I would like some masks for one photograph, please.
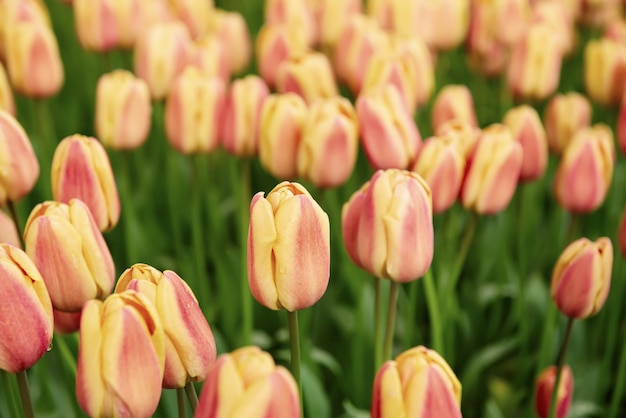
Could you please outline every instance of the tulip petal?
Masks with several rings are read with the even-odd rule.
[[[248,279],[250,288],[254,298],[262,304],[276,310],[280,309],[278,301],[278,293],[274,282],[276,263],[276,259],[273,248],[275,242],[277,238],[273,210],[271,204],[263,197],[263,193],[259,192],[253,198],[250,207],[250,221],[248,237]]]
[[[102,302],[96,300],[92,300],[85,303],[82,311],[81,322],[81,333],[77,366],[76,387],[76,395],[78,402],[82,409],[92,416],[99,416],[103,413],[102,409],[105,397],[102,369],[103,356],[97,355],[88,355],[91,353],[99,353],[101,348],[102,341],[101,318],[101,310]]]
[[[374,382],[371,416],[373,418],[402,418],[407,417],[403,399],[403,390],[400,376],[396,367],[396,363],[392,361],[388,361],[379,369]]]

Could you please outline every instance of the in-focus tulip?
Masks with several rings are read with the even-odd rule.
[[[449,136],[457,139],[462,143],[465,157],[467,159],[471,155],[480,136],[481,131],[479,128],[471,126],[469,123],[456,119],[452,119],[442,124],[435,132],[435,136]]]
[[[583,129],[578,132],[564,151],[556,173],[553,186],[556,199],[563,208],[574,213],[587,213],[595,210],[604,202],[612,180],[615,157],[615,153],[613,141],[613,135],[609,127],[603,124],[597,124],[592,127]]]
[[[303,129],[302,137],[299,147],[297,165],[299,176],[311,182],[319,188],[336,187],[344,183],[351,175],[357,160],[358,146],[358,123],[356,113],[351,103],[345,98],[337,96],[329,99],[316,101],[311,105]]]
[[[100,77],[96,89],[95,124],[96,135],[105,147],[118,150],[130,150],[141,146],[146,140],[150,131],[152,109],[148,85],[144,80],[136,77],[131,72],[123,70],[115,70]]]
[[[406,282],[415,280],[423,276],[430,266],[433,256],[433,239],[432,199],[430,187],[417,173],[394,169],[377,171],[372,178],[357,191],[342,208],[342,231],[344,243],[348,254],[355,264],[377,277],[389,279],[398,282]]]
[[[215,34],[207,34],[195,40],[188,52],[187,63],[186,67],[193,66],[199,68],[204,75],[212,77],[220,77],[226,83],[230,80],[229,56],[227,46],[221,38]]]
[[[519,180],[524,181],[530,181],[535,180],[543,176],[547,166],[548,158],[548,144],[545,131],[540,118],[537,112],[533,107],[526,105],[522,105],[511,109],[506,113],[502,123],[510,129],[514,139],[521,144],[523,152],[522,165]]]
[[[464,85],[447,85],[440,90],[434,102],[431,117],[432,130],[435,132],[439,130],[442,125],[450,120],[455,119],[463,123],[467,123],[470,127],[477,128],[478,124],[474,108],[474,103],[472,94],[468,87]]]
[[[338,95],[338,90],[330,62],[324,53],[317,52],[312,52],[296,58],[292,58],[281,63],[276,74],[276,87],[279,92],[283,93],[292,92],[301,95],[305,100],[309,104],[318,99],[324,99],[336,96]]]
[[[624,84],[626,80],[626,46],[616,41],[606,38],[591,40],[585,45],[584,54],[584,79],[586,91],[592,100],[604,105],[615,105],[619,104],[624,92]]]
[[[228,52],[227,57],[229,70],[229,74],[234,74],[242,72],[249,64],[251,57],[251,48],[250,35],[244,18],[241,13],[215,9],[211,14],[208,31],[217,36],[225,47]]]
[[[287,25],[269,25],[267,24],[261,27],[256,39],[256,53],[258,69],[260,75],[267,83],[272,88],[276,86],[276,82],[278,69],[283,62],[293,58],[301,57],[307,53],[308,49],[304,33],[298,27]]]
[[[558,94],[552,97],[548,103],[544,115],[544,120],[550,151],[559,155],[565,149],[577,132],[583,128],[590,126],[592,113],[591,105],[588,99],[582,94],[575,92],[571,92],[566,94]]]
[[[120,203],[115,180],[107,153],[101,143],[94,138],[81,135],[74,135],[64,138],[58,145],[53,156],[51,177],[53,198],[59,202],[68,203],[72,199],[81,199],[89,209],[101,231],[111,230],[117,224],[120,214]]]
[[[17,229],[13,220],[9,215],[2,210],[0,210],[0,243],[7,243],[19,248],[21,248],[21,243],[19,235]]]
[[[549,415],[553,389],[556,382],[556,366],[548,366],[537,378],[535,384],[535,399],[534,406],[536,415],[541,418],[550,418]],[[569,366],[564,365],[561,374],[557,396],[556,418],[567,418],[573,395],[574,383],[573,374]]]
[[[5,69],[4,64],[0,62],[0,110],[8,113],[15,116],[16,112],[14,100],[13,95],[8,79]]]
[[[52,340],[53,332],[53,318],[51,301],[45,284],[38,270],[29,257],[22,250],[7,243],[0,243],[0,332],[3,336],[0,345],[0,369],[15,373],[28,369],[36,363],[47,351]]]
[[[86,303],[82,311],[76,381],[76,397],[81,408],[90,416],[107,416],[150,417],[156,410],[161,394],[161,382],[164,371],[165,353],[165,339],[163,327],[153,305],[145,296],[133,291],[129,291],[112,295],[103,302],[93,300]]]
[[[277,185],[265,198],[263,192],[259,192],[253,197],[250,207],[250,222],[248,236],[248,281],[253,296],[261,304],[273,310],[285,309],[291,312],[308,307],[316,303],[324,294],[328,285],[330,270],[330,233],[328,216],[303,186],[297,183],[283,182]]]
[[[210,327],[201,309],[193,292],[184,280],[174,272],[169,270],[161,272],[146,264],[135,264],[124,272],[120,277],[115,289],[115,293],[121,293],[128,289],[136,290],[146,296],[155,307],[165,331],[165,365],[163,379],[163,388],[183,388],[188,381],[204,381],[216,357],[216,350],[215,341]]]
[[[301,413],[300,401],[296,384],[294,379],[288,370],[281,366],[276,366],[271,356],[257,347],[248,346],[220,356],[211,370],[206,382],[203,387],[195,414],[195,418],[229,417],[246,417],[299,418]]]
[[[312,10],[307,1],[297,0],[265,0],[265,22],[271,25],[278,25],[285,24],[297,28],[305,37],[307,45],[311,46],[317,43],[318,37],[317,30]]]
[[[594,315],[603,307],[609,292],[611,279],[613,259],[613,248],[610,238],[602,237],[593,242],[585,238],[581,238],[571,243],[563,252],[557,261],[552,274],[551,285],[551,296],[560,311],[565,315],[572,318],[581,319]]]
[[[460,194],[462,204],[466,209],[470,209],[482,215],[496,214],[507,207],[515,192],[522,165],[523,153],[521,144],[515,141],[509,128],[500,124],[494,124],[484,129],[481,133],[473,151],[467,162],[465,176]]]
[[[371,418],[421,417],[435,417],[458,418],[462,417],[460,409],[461,397],[461,384],[451,368],[443,358],[435,351],[422,346],[417,346],[400,354],[394,361],[388,361],[381,366],[376,375],[373,388]]]
[[[75,332],[79,330],[80,326],[81,315],[81,311],[73,312],[63,312],[53,308],[54,326],[54,331],[63,334],[70,334]]]
[[[31,144],[24,130],[15,118],[8,113],[0,110],[0,157],[0,192],[0,206],[4,206],[8,200],[17,201],[24,197],[32,190],[39,176],[39,165],[35,154]]]
[[[88,208],[83,202],[73,198],[68,204],[50,201],[37,205],[31,213],[27,221],[24,233],[26,251],[36,265],[45,281],[54,308],[62,311],[71,312],[79,311],[87,300],[96,298],[102,299],[111,293],[115,279],[115,269],[109,249]]]

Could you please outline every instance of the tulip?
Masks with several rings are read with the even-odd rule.
[[[609,127],[601,123],[581,130],[577,133],[564,151],[556,173],[553,186],[556,199],[563,208],[569,211],[577,213],[586,213],[596,210],[603,202],[609,190],[613,174],[615,155],[612,132]]]
[[[500,124],[493,124],[482,131],[474,149],[467,162],[465,176],[460,194],[462,204],[466,209],[470,209],[480,214],[486,215],[495,214],[505,209],[512,198],[516,188],[522,165],[522,147],[520,143],[515,141],[509,128]]]
[[[9,36],[8,32],[12,25],[16,23],[32,23],[41,24],[50,28],[51,24],[49,13],[43,1],[39,0],[23,0],[19,1],[3,1],[0,5],[0,18],[2,22],[0,25],[0,57],[5,62],[7,56],[6,51],[6,43]]]
[[[170,3],[174,13],[180,21],[186,25],[192,38],[198,38],[206,32],[208,22],[213,12],[213,0],[171,0]]]
[[[435,136],[450,136],[457,139],[462,143],[465,157],[467,160],[472,153],[477,142],[480,136],[481,131],[479,128],[471,126],[469,123],[456,119],[452,119],[444,123],[435,130]]]
[[[216,353],[215,341],[210,327],[199,306],[196,298],[192,291],[185,281],[173,271],[167,270],[162,273],[154,268],[144,264],[135,264],[124,272],[120,277],[115,289],[115,293],[121,293],[128,289],[135,290],[146,296],[155,307],[165,332],[165,365],[163,379],[163,388],[182,388],[190,381],[201,381],[205,380],[211,367],[215,361]]]
[[[334,47],[338,40],[344,28],[347,24],[352,16],[360,14],[362,8],[362,4],[360,0],[320,0],[315,14],[319,31],[320,41],[323,45]]]
[[[319,188],[336,187],[344,183],[351,175],[357,160],[358,146],[358,123],[356,113],[352,105],[347,99],[338,96],[330,99],[316,101],[310,107],[306,121],[304,125],[302,137],[298,152],[297,165],[299,176],[311,182]]]
[[[431,117],[431,122],[433,131],[437,131],[444,123],[455,118],[462,123],[466,123],[470,126],[474,128],[478,127],[478,124],[474,108],[474,104],[472,94],[468,87],[464,85],[447,85],[440,90],[434,102]]]
[[[228,72],[234,74],[244,71],[250,62],[251,52],[250,35],[244,18],[241,13],[235,12],[230,12],[216,9],[212,12],[209,27],[209,32],[215,34],[221,41],[227,52]]]
[[[615,130],[617,138],[617,143],[622,153],[626,155],[626,91],[621,101],[617,117],[616,128]]]
[[[225,99],[225,86],[223,80],[217,77],[204,76],[196,67],[187,67],[174,83],[168,93],[165,108],[165,130],[170,144],[179,152],[184,154],[199,153],[208,153],[216,149],[219,143],[218,128],[222,115]]]
[[[204,75],[212,77],[220,77],[226,84],[230,79],[229,56],[227,47],[222,39],[215,34],[207,34],[197,39],[191,46],[188,52],[187,63],[186,67],[193,66],[199,68]]]
[[[150,99],[150,93],[147,83],[143,80],[134,76],[131,72],[123,70],[115,70],[100,77],[96,89],[95,124],[95,131],[98,138],[105,146],[118,150],[130,150],[140,147],[146,140],[150,131],[152,109]]]
[[[276,25],[285,24],[297,28],[305,36],[306,44],[310,46],[314,45],[317,41],[318,36],[315,25],[314,17],[311,9],[306,1],[298,0],[265,0],[265,22],[270,25]]]
[[[543,370],[541,374],[537,377],[535,384],[535,399],[534,406],[536,415],[541,418],[551,418],[549,415],[553,389],[556,381],[556,366],[550,366]],[[569,366],[565,365],[562,370],[557,397],[556,418],[566,418],[572,401],[574,381],[572,372]]]
[[[580,238],[569,245],[562,253],[557,261],[552,274],[551,285],[551,296],[560,311],[565,315],[571,318],[582,319],[596,314],[603,307],[609,292],[613,260],[613,247],[610,238],[603,237],[594,242],[584,238]]]
[[[468,31],[467,40],[468,59],[471,66],[478,71],[488,76],[493,76],[501,74],[505,68],[508,61],[508,45],[502,41],[505,39],[514,38],[520,35],[519,33],[505,35],[503,40],[499,35],[499,29],[498,25],[500,21],[505,22],[510,25],[506,28],[518,28],[516,24],[511,25],[511,20],[507,19],[503,16],[499,16],[498,10],[506,10],[506,8],[498,8],[500,1],[471,1],[470,22]]]
[[[548,160],[548,144],[545,131],[540,118],[537,112],[533,107],[526,105],[522,105],[511,109],[506,113],[502,123],[510,129],[514,139],[521,144],[523,152],[522,155],[522,163],[519,180],[522,181],[531,181],[540,178],[544,173],[546,169]]]
[[[390,30],[392,27],[392,1],[388,0],[370,0],[365,3],[366,9],[366,16],[376,22],[379,26],[385,30]]]
[[[580,19],[584,24],[600,28],[604,27],[606,23],[622,16],[622,2],[619,0],[584,0],[580,2]]]
[[[115,278],[115,269],[110,252],[87,206],[79,199],[73,199],[67,204],[49,201],[39,204],[32,211],[27,221],[24,233],[26,252],[34,262],[44,279],[54,308],[66,312],[78,312],[87,300],[96,298],[102,299],[111,293]]]
[[[0,243],[7,243],[19,248],[22,246],[18,231],[14,221],[8,214],[1,210],[0,211]]]
[[[377,277],[384,278],[401,283],[415,280],[424,275],[430,266],[433,256],[433,239],[432,196],[430,188],[423,178],[416,173],[394,169],[377,171],[371,179],[357,191],[342,208],[342,229],[344,244],[351,259],[360,267]]]
[[[250,223],[248,235],[248,280],[252,294],[259,303],[273,310],[285,309],[291,312],[311,306],[319,300],[325,292],[328,284],[330,271],[330,251],[329,218],[304,187],[297,183],[281,182],[265,198],[263,192],[259,192],[253,197],[250,207]]]
[[[569,55],[575,49],[575,35],[573,17],[567,7],[566,2],[546,1],[533,5],[532,20],[533,24],[540,23],[547,24],[551,29],[552,37],[557,39],[561,49],[564,55]]]
[[[359,96],[356,102],[356,107],[363,145],[368,160],[373,167],[377,169],[397,168],[404,169],[409,167],[415,160],[421,141],[421,136],[398,90],[393,85],[388,85],[378,90]]]
[[[395,361],[386,361],[376,374],[373,390],[371,413],[371,418],[420,417],[440,417],[453,418],[462,417],[460,409],[461,395],[461,383],[445,360],[436,352],[423,346],[417,346],[400,354]]]
[[[608,22],[604,27],[603,33],[603,37],[606,38],[612,39],[622,44],[626,44],[626,19],[622,18],[614,19]]]
[[[246,157],[255,156],[259,151],[260,128],[262,117],[262,110],[269,95],[269,88],[262,78],[255,75],[250,75],[241,79],[233,80],[226,100],[224,113],[220,127],[222,144],[227,151],[235,155]]]
[[[34,186],[39,176],[39,165],[35,154],[31,144],[24,130],[16,119],[8,113],[0,110],[0,154],[3,158],[0,158],[0,206],[4,206],[8,200],[13,201],[18,201],[28,194]]]
[[[73,312],[64,312],[53,308],[54,326],[54,331],[61,334],[70,334],[75,332],[79,330],[80,326],[81,315],[81,311]]]
[[[0,332],[3,336],[0,345],[0,368],[14,374],[23,371],[34,365],[46,352],[49,348],[53,337],[53,324],[52,307],[49,295],[43,280],[37,268],[29,258],[22,250],[7,243],[0,243]]]
[[[626,206],[621,218],[617,236],[618,244],[622,257],[622,258],[626,258]]]
[[[549,146],[551,151],[560,155],[570,142],[576,132],[586,127],[590,127],[592,112],[591,105],[588,99],[584,96],[576,92],[571,92],[566,94],[558,94],[552,97],[548,103],[544,115],[544,120]]]
[[[276,87],[279,92],[283,93],[292,92],[301,95],[305,100],[309,104],[318,99],[324,99],[336,96],[338,95],[338,89],[333,74],[331,65],[326,55],[319,52],[312,52],[304,55],[302,57],[292,58],[281,63],[276,74]]]
[[[161,394],[161,382],[164,371],[165,353],[165,339],[163,326],[152,304],[145,296],[134,291],[129,291],[112,295],[103,302],[93,300],[86,303],[82,311],[76,381],[76,397],[83,411],[90,416],[115,416],[150,417],[156,410]]]
[[[281,63],[290,59],[300,57],[306,54],[308,49],[304,33],[297,26],[281,25],[266,25],[261,27],[256,40],[256,55],[258,63],[258,70],[260,75],[266,82],[272,88],[276,86],[277,73]]]
[[[66,203],[75,198],[82,200],[89,209],[101,231],[111,230],[117,224],[120,214],[120,202],[114,177],[108,156],[101,143],[94,138],[81,135],[73,135],[63,139],[58,145],[53,156],[51,177],[53,198],[57,201]]]
[[[492,7],[494,15],[492,15],[495,31],[494,35],[499,42],[507,46],[514,46],[524,34],[531,19],[531,12],[536,14],[536,10],[541,7],[541,3],[531,5],[533,0],[498,0],[490,4],[487,2],[483,2],[483,7]]]
[[[16,111],[15,106],[13,95],[7,76],[4,65],[0,61],[0,111],[4,111],[14,116],[16,115]]]
[[[595,40],[590,40],[586,45],[584,51],[584,79],[586,91],[592,100],[604,105],[618,105],[624,92],[624,83],[626,80],[626,46],[619,43],[611,39],[602,38]]]
[[[194,416],[198,418],[219,417],[262,417],[285,418],[299,418],[301,413],[298,391],[295,380],[286,368],[280,366],[276,366],[271,356],[257,347],[248,346],[220,356],[211,370],[200,396],[198,407]]]

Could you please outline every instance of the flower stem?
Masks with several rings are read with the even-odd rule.
[[[253,327],[253,317],[252,301],[248,285],[247,270],[247,248],[248,226],[250,221],[249,217],[250,193],[250,159],[244,158],[242,162],[242,173],[241,182],[242,194],[240,228],[241,226],[240,236],[241,258],[241,295],[243,322],[243,330],[242,335],[243,341],[243,345],[247,345],[251,343]]]
[[[191,407],[192,413],[195,413],[198,403],[198,397],[194,386],[192,382],[188,381],[190,382],[187,382],[184,389],[185,391]]]
[[[184,396],[185,398],[184,389],[182,388],[177,388],[176,390],[177,396],[177,400],[178,414],[179,418],[183,418],[186,417],[185,402]]]
[[[123,173],[122,171],[123,180],[121,183],[123,203],[122,204],[122,209],[124,218],[123,221],[124,228],[123,229],[125,240],[126,250],[125,254],[128,265],[138,262],[137,252],[134,240],[133,227],[135,220],[135,216],[131,181],[130,160],[130,152],[124,150],[122,158]]]
[[[9,409],[12,416],[20,416],[20,410],[16,399],[17,395],[15,391],[15,381],[13,381],[10,374],[4,370],[0,369],[0,376],[2,381],[2,385],[3,389],[2,394],[7,396],[6,400],[9,405]]]
[[[375,373],[380,366],[382,362],[382,324],[381,287],[381,279],[374,277],[374,316],[375,314],[374,323],[374,337],[375,359]]]
[[[9,208],[10,215],[14,223],[20,242],[22,249],[25,249],[25,244],[23,234],[22,232],[18,214],[16,209],[15,204],[10,198],[7,202],[8,210]]]
[[[391,281],[389,297],[389,301],[387,314],[387,318],[386,331],[384,345],[384,362],[390,359],[392,355],[393,340],[395,324],[397,302],[399,290],[399,283]]]
[[[557,408],[557,401],[558,389],[560,384],[562,371],[565,361],[566,354],[571,334],[574,319],[570,317],[568,320],[564,337],[559,353],[557,360],[557,366],[555,382],[552,392],[550,406],[550,410],[549,417],[556,418]]]
[[[439,305],[432,272],[432,267],[426,273],[423,279],[425,288],[427,303],[427,307],[429,312],[431,329],[431,339],[434,350],[438,352],[440,355],[444,356],[443,335],[442,336],[441,318]]]
[[[291,353],[291,371],[297,384],[301,401],[302,401],[302,396],[301,375],[300,371],[301,367],[300,348],[300,342],[298,322],[297,311],[287,312],[290,337]]]
[[[34,413],[31,399],[29,390],[28,379],[26,371],[22,370],[16,374],[20,395],[22,406],[23,413],[25,418],[34,418]]]
[[[624,391],[624,389],[626,382],[626,345],[622,350],[617,377],[617,378],[611,400],[609,412],[608,417],[618,417],[618,412]]]

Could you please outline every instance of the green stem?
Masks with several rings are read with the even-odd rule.
[[[374,316],[375,314],[374,323],[374,336],[375,358],[375,373],[382,363],[382,315],[381,292],[382,292],[381,285],[382,280],[374,276]]]
[[[186,417],[185,402],[185,392],[183,388],[177,388],[176,391],[177,396],[177,400],[178,414],[179,418],[182,418]]]
[[[445,357],[444,354],[443,336],[442,331],[440,309],[432,271],[431,267],[426,273],[423,279],[425,288],[427,302],[427,306],[429,313],[431,325],[431,339],[434,350],[438,352],[440,355]]]
[[[297,384],[301,401],[302,403],[301,371],[300,340],[298,322],[297,311],[289,312],[287,312],[288,320],[288,324],[290,336],[291,356],[291,371]]]
[[[10,414],[15,417],[20,416],[20,410],[16,399],[17,395],[15,391],[15,382],[12,378],[9,373],[4,370],[0,370],[0,375],[2,378],[2,387],[5,388],[1,391],[0,395],[2,394],[6,395],[9,406]]]
[[[10,215],[13,221],[20,241],[21,247],[23,249],[25,249],[25,244],[24,239],[18,214],[15,206],[15,202],[9,199],[7,202],[8,210],[9,208]]]
[[[126,255],[127,265],[131,265],[139,261],[138,259],[136,247],[133,238],[134,236],[132,228],[135,219],[132,188],[131,182],[130,161],[131,154],[125,150],[122,155],[123,163],[123,170],[122,174],[123,178],[122,184],[123,202],[122,209],[124,217],[123,223],[124,225],[124,234],[126,249],[125,257]]]
[[[615,385],[614,390],[611,397],[610,407],[608,417],[612,418],[616,418],[618,415],[620,405],[624,391],[626,382],[626,346],[623,346],[622,351],[620,358],[619,368],[617,378]]]
[[[198,403],[198,397],[194,386],[192,382],[187,382],[184,389],[188,398],[192,412],[193,413],[195,413]]]
[[[399,282],[391,281],[390,287],[386,329],[384,345],[384,361],[391,359],[392,355],[394,330],[395,328],[395,322],[397,307],[397,302],[399,290]]]
[[[34,414],[31,397],[30,396],[27,374],[25,370],[16,373],[22,406],[23,413],[25,418],[34,418]]]
[[[54,339],[55,345],[59,348],[61,356],[68,369],[69,369],[73,377],[76,377],[77,369],[75,357],[72,353],[67,344],[65,340],[64,336],[57,334]]]
[[[550,412],[548,416],[552,418],[556,418],[557,408],[557,401],[558,389],[560,384],[563,366],[564,366],[567,349],[570,339],[574,319],[570,317],[567,323],[565,334],[559,353],[557,361],[557,366],[555,382],[552,392],[550,406]]]
[[[418,287],[419,283],[416,281],[414,281],[409,284],[409,301],[407,309],[407,319],[405,322],[404,342],[403,345],[405,347],[411,347],[414,345],[413,340],[413,334],[416,330],[415,323],[413,319],[416,313],[416,307],[418,303]]]
[[[204,239],[205,231],[202,216],[202,191],[205,189],[200,178],[199,158],[204,156],[197,155],[192,157],[192,188],[191,192],[192,198],[192,239],[194,251],[194,260],[196,264],[196,288],[199,293],[200,306],[206,307],[205,299],[209,293],[207,284],[208,280],[206,276],[206,253]]]
[[[249,218],[250,193],[250,160],[246,158],[242,162],[242,167],[241,184],[242,194],[240,226],[241,272],[241,295],[243,322],[243,345],[247,345],[251,343],[252,332],[253,328],[253,317],[252,301],[248,285],[247,270],[247,246]]]

